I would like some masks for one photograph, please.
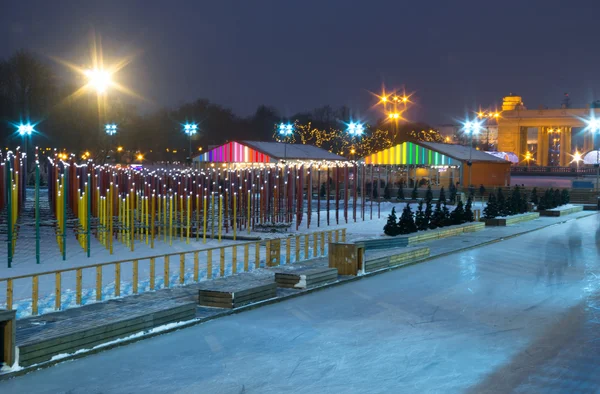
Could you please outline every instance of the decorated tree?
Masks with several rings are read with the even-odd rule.
[[[393,207],[391,212],[388,217],[387,222],[383,229],[385,234],[391,236],[397,236],[399,233],[399,231],[396,214],[395,207]]]
[[[427,188],[426,194],[425,198],[426,202],[431,202],[433,199],[433,195],[430,183]]]
[[[418,204],[418,209],[417,207],[415,223],[416,224],[417,230],[422,231],[427,229],[428,225],[428,220],[425,216],[425,212],[423,210],[423,200],[420,200]]]
[[[412,200],[416,200],[418,196],[418,190],[417,192],[418,184],[416,181],[414,184],[414,187],[411,193],[411,198]]]
[[[405,198],[403,190],[402,184],[400,184],[398,189],[397,196],[397,200],[404,200]]]
[[[391,191],[389,185],[389,183],[387,183],[384,188],[383,197],[386,200],[390,200],[391,198]]]
[[[404,209],[398,224],[399,232],[401,234],[409,234],[417,231],[417,229],[412,212],[411,208],[409,203],[407,203]]]
[[[443,203],[447,202],[446,201],[446,197],[444,189],[444,187],[442,187],[440,191],[439,201]]]
[[[538,205],[539,200],[537,192],[537,188],[535,186],[532,190],[530,197],[530,200],[533,204]]]
[[[488,197],[488,201],[483,211],[483,217],[486,219],[492,219],[498,216],[499,211],[498,210],[498,205],[496,200],[496,196],[492,193],[490,193]]]
[[[563,203],[563,205],[565,204],[569,204],[570,202],[570,197],[569,190],[567,189],[563,189],[561,193],[562,198],[561,199]]]
[[[458,202],[455,208],[450,214],[450,218],[451,224],[455,225],[464,223],[465,221],[465,212],[464,207],[462,201],[458,201]]]
[[[472,209],[472,198],[473,197],[469,196],[465,208],[464,217],[464,221],[467,222],[473,222],[474,220],[474,215]]]

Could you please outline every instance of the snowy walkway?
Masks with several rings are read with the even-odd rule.
[[[597,339],[600,262],[600,216],[594,215],[451,255],[265,307],[211,321],[195,327],[94,355],[0,383],[0,392],[12,393],[25,392],[48,393],[62,392],[159,393],[183,392],[232,393],[297,393],[467,392],[593,392],[600,384],[600,343]],[[463,236],[435,242],[456,243]],[[470,235],[483,238],[488,230]]]

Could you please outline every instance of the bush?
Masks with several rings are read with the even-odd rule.
[[[430,201],[426,201],[425,217],[426,229],[427,227],[431,228],[430,225],[432,220],[433,214],[432,204],[431,199]]]
[[[411,199],[416,200],[418,196],[418,190],[417,192],[418,185],[415,181],[414,186],[414,187],[411,193]]]
[[[383,229],[385,234],[391,236],[397,236],[399,233],[399,229],[397,221],[397,215],[396,217],[395,207],[393,207],[391,212],[388,217],[387,222]]]
[[[383,194],[383,198],[386,200],[390,200],[391,198],[391,193],[389,185],[389,183],[385,185]]]
[[[418,231],[422,231],[427,229],[428,225],[428,220],[425,215],[425,213],[423,210],[423,200],[422,200],[418,202],[418,206],[415,217],[416,215],[415,223]]]
[[[429,203],[433,200],[433,196],[432,192],[431,185],[429,184],[427,189],[425,198],[426,202],[430,202]]]
[[[462,201],[459,201],[456,206],[456,207],[450,214],[450,218],[451,224],[456,225],[461,224],[465,222],[465,212],[464,207]]]
[[[486,206],[483,211],[483,217],[486,219],[492,219],[498,216],[499,211],[498,210],[498,205],[496,200],[496,196],[492,193],[490,193],[488,199]]]
[[[465,222],[473,222],[474,220],[474,215],[472,211],[472,199],[470,195],[465,206],[464,219]]]
[[[409,234],[417,231],[417,229],[411,209],[410,204],[406,204],[398,224],[399,234]]]

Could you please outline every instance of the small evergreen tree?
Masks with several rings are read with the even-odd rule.
[[[444,226],[448,226],[452,225],[452,223],[449,210],[447,207],[446,203],[445,202],[443,203],[442,212],[443,213],[442,224]]]
[[[402,184],[400,184],[398,189],[397,196],[397,200],[404,200],[405,198],[403,190]]]
[[[372,195],[373,199],[378,199],[378,188],[375,182],[373,182],[372,187],[373,187],[372,191]]]
[[[387,183],[384,188],[383,197],[386,200],[390,200],[391,198],[391,193],[389,185],[389,183]]]
[[[570,197],[569,190],[567,189],[563,189],[561,193],[562,199],[561,199],[563,204],[569,204],[570,202]]]
[[[548,190],[547,189],[545,194],[546,198],[546,201],[549,208],[547,209],[551,209],[556,207],[557,206],[557,202],[555,200],[555,195],[553,187]]]
[[[519,202],[519,213],[526,213],[528,210],[528,200],[527,195],[524,191],[521,195],[521,198]]]
[[[399,233],[399,231],[396,214],[395,207],[393,207],[391,212],[388,217],[387,222],[383,229],[385,234],[389,236],[397,236]]]
[[[415,200],[418,198],[418,194],[417,187],[418,189],[418,184],[416,181],[414,184],[414,187],[411,193],[411,199]]]
[[[512,215],[514,215],[520,213],[521,209],[521,192],[519,187],[517,184],[512,191],[510,201],[510,211]]]
[[[537,193],[537,189],[535,186],[532,190],[530,198],[530,200],[533,204],[538,205],[539,199]]]
[[[564,204],[562,200],[562,195],[560,190],[558,189],[557,188],[554,192],[554,196],[555,208]]]
[[[486,219],[492,219],[498,216],[498,207],[496,199],[496,196],[492,193],[490,193],[488,197],[488,201],[483,211],[483,217]]]
[[[423,210],[423,200],[419,200],[418,206],[415,217],[415,223],[418,231],[422,231],[427,229],[428,223],[428,222],[425,217],[425,213]]]
[[[450,219],[452,224],[454,225],[461,224],[465,222],[465,212],[464,207],[462,201],[458,201],[458,202],[455,208],[450,214]]]
[[[409,203],[407,203],[404,209],[398,224],[399,234],[409,234],[417,231],[417,229],[411,209]]]
[[[446,201],[446,197],[444,189],[444,187],[442,187],[440,191],[439,201],[443,203],[447,202]]]
[[[508,209],[507,204],[502,191],[502,188],[498,188],[496,198],[496,205],[497,215],[495,216],[506,216],[510,215],[510,210]]]
[[[429,228],[432,229],[443,226],[443,221],[444,217],[441,205],[441,201],[439,199],[436,204],[435,209],[431,215],[431,219],[429,223]]]
[[[323,182],[321,185],[319,193],[320,197],[322,198],[326,197],[326,184]]]
[[[472,209],[472,198],[470,195],[465,206],[464,218],[464,222],[473,222],[474,220],[474,215]]]
[[[431,201],[427,201],[426,203],[425,216],[424,222],[427,229],[427,227],[431,228],[430,225],[432,219],[433,213],[432,207],[432,203]]]
[[[484,196],[486,191],[486,190],[482,183],[479,188],[479,193],[481,198],[483,199]]]
[[[548,203],[547,200],[548,199],[547,194],[549,193],[543,193],[545,194],[538,199],[537,209],[538,211],[542,211],[548,209],[549,209]]]
[[[430,203],[433,199],[433,195],[431,187],[431,186],[429,183],[426,193],[425,200]]]
[[[455,203],[456,201],[457,189],[453,182],[451,182],[449,188],[449,199],[450,203]]]

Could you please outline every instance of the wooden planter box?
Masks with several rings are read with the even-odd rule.
[[[363,268],[365,246],[361,243],[329,243],[329,253],[328,264],[329,268],[333,268],[337,269],[339,275],[350,275],[355,276],[362,272]]]
[[[414,248],[389,256],[380,256],[376,255],[371,258],[367,257],[365,261],[365,272],[371,272],[396,266],[405,264],[413,261],[422,259],[430,255],[430,249],[426,247]]]
[[[300,289],[307,289],[323,285],[329,283],[337,281],[338,277],[338,272],[336,268],[318,267],[303,267],[298,269],[288,270],[283,270],[275,271],[275,280],[278,287]]]
[[[485,224],[487,226],[505,226],[518,223],[538,219],[541,213],[536,212],[527,213],[523,214],[515,215],[505,218],[481,219]]]
[[[558,217],[567,215],[583,211],[584,206],[575,206],[570,208],[559,210],[561,209],[551,210],[547,210],[539,211],[540,216],[543,216]]]
[[[272,278],[257,278],[251,275],[243,274],[232,276],[211,281],[201,282],[198,287],[199,289],[199,305],[206,306],[231,309],[272,298],[276,296],[277,285]]]
[[[0,366],[4,363],[8,366],[12,366],[15,361],[16,333],[16,310],[6,310],[0,309]]]

